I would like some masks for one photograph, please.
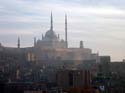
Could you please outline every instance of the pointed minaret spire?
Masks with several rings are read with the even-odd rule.
[[[18,37],[17,47],[20,48],[20,38]]]
[[[50,30],[53,31],[53,16],[51,11],[51,26]]]
[[[67,35],[67,15],[65,13],[65,36],[66,48],[68,48],[68,44]]]

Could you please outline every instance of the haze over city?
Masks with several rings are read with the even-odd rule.
[[[60,1],[54,0],[6,0],[2,1],[2,0],[0,2],[0,42],[5,46],[9,46],[16,47],[17,45],[17,38],[20,37],[21,41],[21,47],[32,46],[33,44],[33,39],[35,36],[38,40],[50,27],[50,16],[51,10],[53,13],[54,31],[57,33],[62,34],[60,38],[64,38],[64,19],[65,13],[67,14],[68,18],[68,35],[69,47],[79,47],[79,41],[82,40],[84,41],[84,46],[87,47],[91,48],[94,52],[99,52],[99,54],[104,55],[111,55],[112,60],[121,60],[125,58],[125,43],[122,41],[125,41],[125,36],[124,38],[125,30],[125,25],[124,27],[125,21],[125,5],[124,7],[125,1],[123,0],[71,0],[58,0]]]

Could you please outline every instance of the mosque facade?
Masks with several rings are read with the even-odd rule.
[[[84,46],[83,41],[80,41],[80,45],[79,48],[72,48],[68,47],[68,42],[67,25],[67,15],[65,15],[65,40],[61,39],[60,39],[59,35],[57,35],[53,29],[53,17],[51,12],[51,14],[50,29],[44,34],[46,35],[42,35],[42,39],[40,40],[36,40],[36,38],[34,38],[34,46],[30,47],[21,48],[20,45],[20,38],[18,38],[17,48],[5,47],[4,48],[1,44],[0,47],[0,51],[5,51],[3,50],[14,52],[20,53],[24,53],[27,60],[28,61],[34,61],[51,60],[76,60],[89,61],[93,61],[97,63],[99,62],[99,57],[98,53],[92,53],[92,50],[88,48],[84,48]]]

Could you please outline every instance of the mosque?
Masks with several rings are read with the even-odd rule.
[[[68,42],[67,25],[67,15],[65,15],[65,40],[59,38],[59,34],[58,36],[53,29],[53,16],[51,12],[51,14],[50,29],[44,34],[46,35],[42,35],[42,40],[36,40],[36,38],[34,38],[34,46],[30,47],[21,48],[20,45],[20,38],[18,38],[17,48],[6,47],[0,46],[0,49],[4,48],[4,50],[13,52],[17,52],[24,53],[27,60],[28,61],[34,61],[51,60],[76,60],[89,61],[93,61],[97,63],[99,62],[99,57],[98,53],[92,53],[92,50],[88,48],[84,48],[84,46],[83,41],[80,41],[80,44],[79,48],[72,48],[68,47]]]
[[[58,70],[65,69],[74,69],[72,70],[79,69],[90,69],[94,75],[96,75],[97,69],[97,64],[101,63],[100,57],[98,53],[93,53],[91,49],[87,48],[84,47],[83,41],[80,41],[80,46],[75,48],[68,47],[68,38],[67,19],[67,15],[65,15],[65,40],[59,38],[59,34],[58,36],[53,29],[53,17],[51,12],[51,14],[50,29],[43,35],[41,40],[39,39],[34,38],[34,45],[30,47],[23,47],[25,48],[20,47],[20,38],[18,38],[17,43],[17,47],[7,47],[1,44],[0,45],[0,71],[3,71],[4,73],[8,72],[10,76],[7,77],[9,81],[9,82],[17,80],[23,80],[30,81],[34,80],[38,81],[41,80],[41,75],[43,75],[43,78],[48,80],[50,82],[56,81],[56,73]]]

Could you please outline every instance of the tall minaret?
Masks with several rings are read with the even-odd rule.
[[[20,48],[20,38],[18,37],[17,47]]]
[[[68,44],[67,35],[67,15],[65,13],[65,36],[66,48],[68,48]]]
[[[34,48],[36,45],[36,37],[34,37]]]
[[[51,13],[51,25],[50,30],[53,31],[53,20],[52,11]]]
[[[42,35],[42,41],[44,38],[43,33]]]

